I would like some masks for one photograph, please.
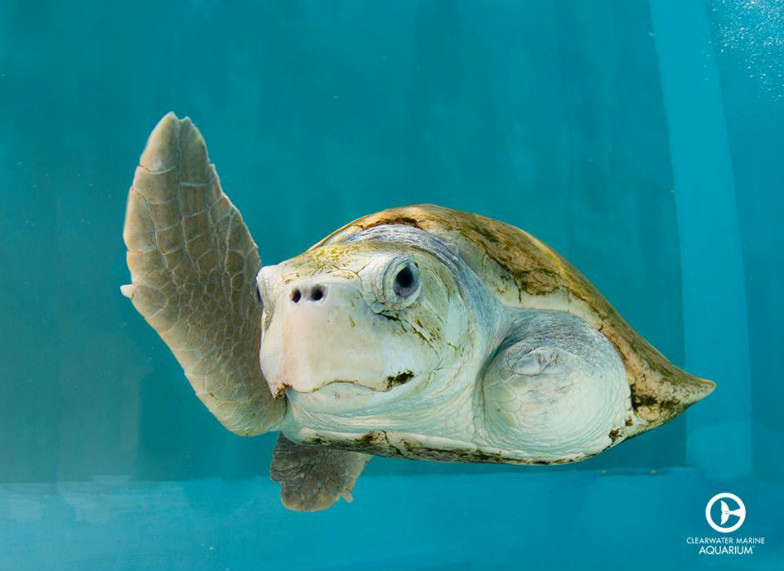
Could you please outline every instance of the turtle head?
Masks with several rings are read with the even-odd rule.
[[[260,356],[262,370],[272,392],[277,398],[285,392],[294,407],[311,412],[340,414],[373,409],[386,410],[385,405],[428,390],[441,393],[445,381],[438,373],[446,365],[458,362],[466,350],[468,330],[466,304],[454,275],[438,258],[425,251],[403,245],[368,241],[320,246],[281,264],[263,268],[257,278],[260,299],[264,307]]]

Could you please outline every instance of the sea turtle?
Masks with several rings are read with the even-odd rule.
[[[360,218],[328,236],[302,254],[277,265],[262,267],[255,244],[240,214],[221,189],[202,137],[192,122],[169,113],[156,126],[141,157],[128,197],[124,234],[132,283],[121,289],[175,354],[199,398],[228,430],[244,436],[280,431],[271,466],[271,477],[282,484],[282,500],[291,510],[310,511],[327,508],[342,496],[347,499],[370,454],[428,460],[522,464],[556,464],[582,460],[666,422],[712,391],[714,384],[679,370],[634,331],[581,273],[549,247],[523,230],[485,217],[431,205],[396,208]]]

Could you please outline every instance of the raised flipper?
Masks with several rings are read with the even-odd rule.
[[[240,435],[253,435],[276,429],[285,412],[285,399],[274,400],[260,370],[259,359],[261,305],[257,300],[255,278],[261,265],[256,246],[239,212],[222,191],[215,169],[209,162],[204,140],[189,118],[180,120],[170,112],[155,126],[140,160],[128,198],[124,234],[132,283],[120,288],[174,353],[197,395],[226,428]]]
[[[316,446],[296,445],[280,433],[274,453],[270,471],[272,480],[281,483],[281,498],[284,505],[291,510],[303,512],[311,512],[327,509],[342,497],[347,501],[352,501],[351,490],[371,455]]]
[[[605,337],[584,321],[566,312],[552,311],[523,311],[515,321],[505,340],[484,374],[482,386],[488,430],[494,443],[506,449],[514,449],[521,460],[533,463],[548,463],[580,460],[597,453],[622,440],[626,435],[627,426],[633,421],[629,388],[623,363],[615,349]]]

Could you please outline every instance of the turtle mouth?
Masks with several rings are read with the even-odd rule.
[[[414,373],[407,369],[394,375],[387,376],[384,381],[376,386],[372,386],[355,379],[334,379],[303,390],[303,387],[297,387],[290,383],[284,382],[276,387],[271,387],[273,395],[276,399],[282,397],[289,389],[300,394],[311,394],[319,392],[326,392],[338,390],[349,387],[353,390],[358,390],[371,393],[386,393],[397,387],[404,385],[411,381],[414,377]]]

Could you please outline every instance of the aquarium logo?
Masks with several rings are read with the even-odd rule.
[[[705,518],[712,529],[720,533],[707,536],[691,536],[686,538],[686,544],[697,550],[698,556],[752,556],[761,548],[766,545],[766,538],[761,536],[757,537],[734,535],[728,535],[741,528],[745,521],[747,513],[744,502],[735,494],[724,492],[713,495],[707,503],[705,510]]]
[[[746,510],[745,505],[741,499],[735,494],[725,492],[714,495],[708,502],[705,511],[705,516],[708,523],[713,529],[721,533],[730,533],[735,531],[741,527],[745,521],[746,517]],[[718,502],[718,509],[714,509]],[[715,521],[718,516],[719,522]]]

